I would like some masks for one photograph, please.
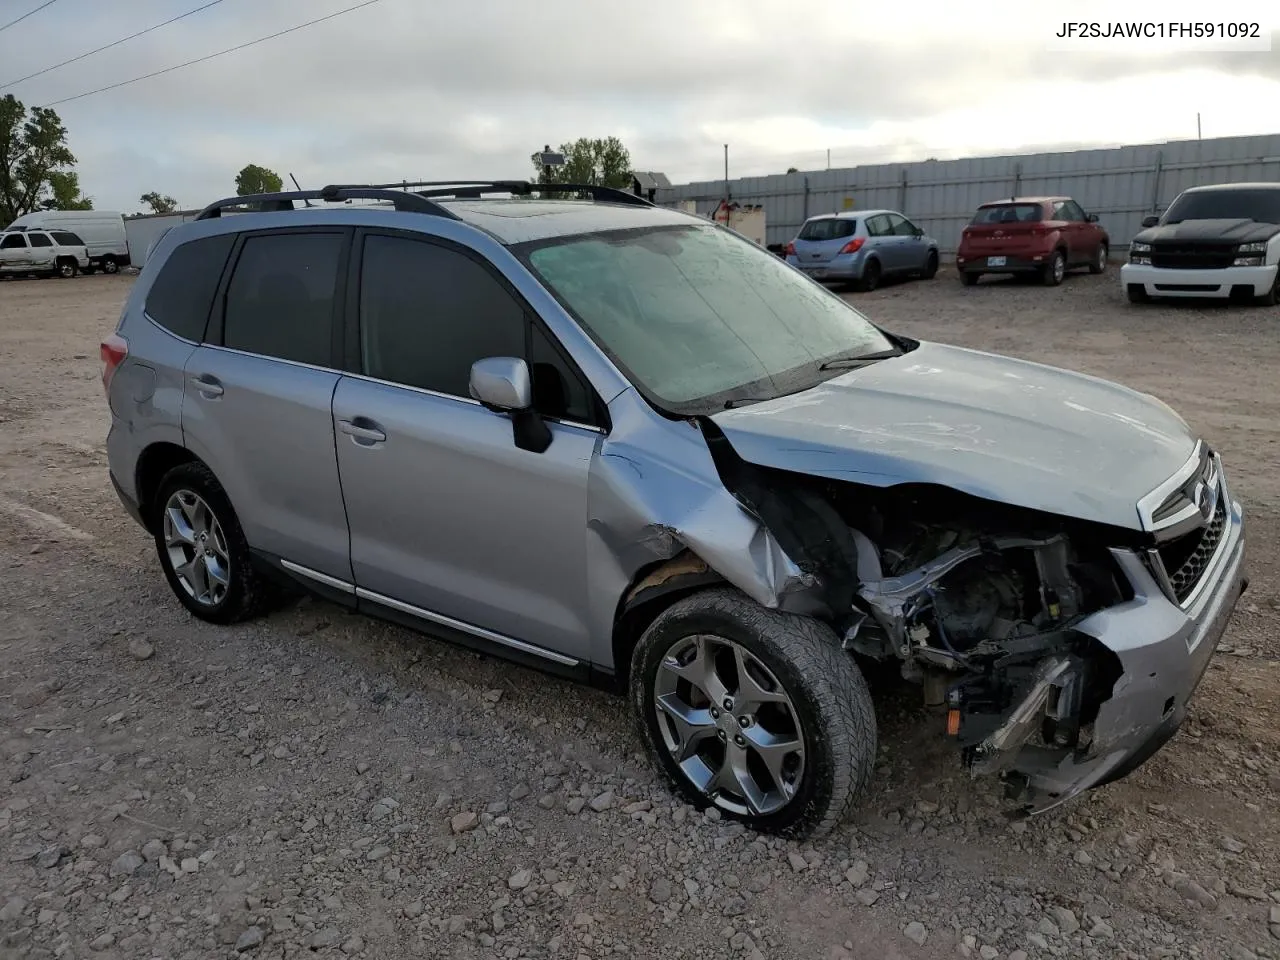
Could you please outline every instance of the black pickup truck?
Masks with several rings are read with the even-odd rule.
[[[1280,300],[1280,183],[1237,183],[1189,188],[1178,196],[1162,216],[1145,218],[1143,228],[1130,243],[1128,262],[1121,267],[1121,283],[1130,301],[1138,303],[1157,297],[1227,298],[1274,307]]]

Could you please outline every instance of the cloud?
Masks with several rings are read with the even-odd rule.
[[[1280,93],[1280,59],[1275,54],[1172,50],[1155,44],[1051,53],[1047,43],[1063,14],[1053,8],[918,1],[899,10],[816,0],[795,7],[770,0],[654,0],[642,6],[559,0],[517,5],[507,0],[470,0],[466,5],[385,0],[363,10],[196,66],[57,107],[69,129],[85,189],[102,205],[133,210],[142,191],[158,189],[193,207],[231,191],[236,170],[250,161],[297,174],[303,182],[528,175],[530,151],[580,136],[620,135],[640,168],[663,170],[676,181],[720,176],[723,143],[730,142],[731,172],[742,175],[824,167],[827,147],[835,164],[1011,152],[1044,143],[1099,144],[1193,136],[1195,111],[1204,111],[1207,134],[1269,132],[1256,106]],[[325,0],[304,5],[282,0],[226,0],[210,10],[9,90],[29,104],[47,103],[231,46],[349,6],[352,0]],[[81,3],[53,6],[0,36],[1,83],[190,9],[176,0],[132,0],[127,7]],[[1205,18],[1186,2],[1161,6],[1161,20]],[[1113,16],[1095,2],[1081,0],[1071,17]]]

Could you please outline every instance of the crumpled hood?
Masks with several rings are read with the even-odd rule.
[[[1181,417],[1153,397],[1100,379],[1034,363],[933,343],[922,343],[912,352],[850,371],[807,391],[712,415],[739,457],[758,465],[883,487],[904,483],[936,483],[986,499],[1141,531],[1137,501],[1175,473],[1192,454],[1196,438]]]
[[[1152,227],[1141,231],[1133,238],[1133,242],[1155,243],[1190,242],[1248,243],[1266,241],[1280,232],[1280,225],[1244,219],[1208,219],[1204,220],[1188,220],[1168,225]]]

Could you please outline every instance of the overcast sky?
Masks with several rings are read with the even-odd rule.
[[[157,190],[192,208],[234,191],[234,175],[247,162],[257,162],[314,187],[324,182],[529,176],[529,153],[580,136],[618,136],[628,145],[636,168],[663,171],[676,183],[722,176],[724,142],[730,145],[731,177],[826,167],[829,147],[832,166],[1019,152],[1038,147],[1096,146],[1195,138],[1199,110],[1205,137],[1280,132],[1280,38],[1271,52],[1190,51],[1157,41],[1051,50],[1064,6],[918,0],[902,4],[764,0],[655,0],[629,4],[587,0],[379,0],[372,5],[313,27],[150,80],[55,106],[69,129],[83,188],[99,208],[134,212],[144,191]],[[350,6],[358,0],[223,0],[203,12],[92,57],[9,87],[14,80],[199,6],[208,0],[59,0],[0,34],[0,95],[12,93],[29,106],[44,105],[229,47]],[[1172,0],[1156,5],[1079,0],[1069,5],[1073,19],[1205,20],[1209,5]],[[44,0],[0,0],[0,25],[38,6]],[[1231,20],[1253,19],[1269,4],[1230,0]]]

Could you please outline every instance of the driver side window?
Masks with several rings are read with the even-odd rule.
[[[912,222],[901,216],[896,214],[892,214],[889,216],[892,226],[892,231],[896,236],[915,237],[915,226]]]

